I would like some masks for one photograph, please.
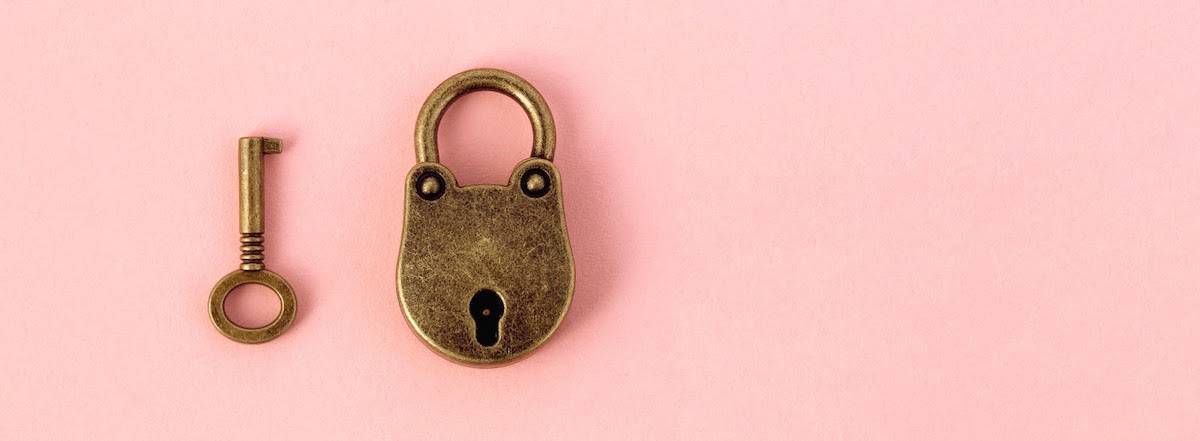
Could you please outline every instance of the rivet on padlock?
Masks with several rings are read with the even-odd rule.
[[[552,162],[555,145],[554,121],[543,97],[527,82],[514,74],[494,69],[474,69],[454,75],[436,88],[425,102],[417,118],[415,145],[417,163],[407,175],[404,228],[397,273],[398,296],[410,327],[432,350],[456,362],[474,366],[495,366],[517,360],[540,346],[555,332],[570,305],[574,287],[574,268],[562,208],[561,179]],[[438,162],[437,131],[440,120],[451,103],[465,94],[483,90],[500,92],[518,101],[533,125],[532,157],[516,165],[507,185],[459,186],[450,170]]]

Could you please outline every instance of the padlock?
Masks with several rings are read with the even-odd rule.
[[[493,69],[475,69],[456,74],[439,85],[426,100],[417,118],[415,141],[417,163],[406,176],[404,228],[397,272],[398,297],[410,327],[427,346],[450,360],[470,366],[487,367],[513,362],[542,345],[556,330],[568,310],[574,290],[574,267],[562,208],[562,181],[552,162],[555,146],[555,124],[544,98],[527,81],[511,73]],[[517,164],[506,185],[459,185],[451,171],[438,162],[437,128],[451,102],[468,93],[483,90],[500,92],[518,101],[533,125],[532,157]]]

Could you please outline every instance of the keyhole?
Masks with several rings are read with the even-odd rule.
[[[472,298],[469,304],[469,311],[475,322],[475,336],[478,343],[483,346],[489,347],[495,345],[499,339],[499,323],[504,311],[503,299],[494,291],[487,289],[483,289],[476,293]]]

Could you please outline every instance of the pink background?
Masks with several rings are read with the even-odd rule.
[[[0,19],[0,431],[0,439],[849,439],[1197,439],[1200,435],[1200,55],[1200,8],[1194,3],[965,6],[958,2],[793,4],[754,2],[570,5],[531,1],[485,6],[427,3],[156,4],[8,4]],[[578,276],[575,302],[558,334],[531,358],[501,369],[479,370],[453,365],[430,352],[408,330],[395,296],[395,267],[402,223],[403,175],[413,163],[412,127],[421,102],[438,82],[461,69],[500,67],[523,75],[544,93],[559,125],[558,157]],[[236,141],[247,134],[283,137],[284,153],[267,159],[268,265],[292,282],[300,299],[299,319],[286,335],[261,347],[235,344],[217,333],[207,318],[206,299],[214,282],[237,265]],[[501,182],[528,151],[529,128],[519,107],[498,94],[476,94],[455,105],[443,126],[443,159],[465,183]],[[238,294],[232,313],[246,321],[269,319],[275,301],[259,291]]]

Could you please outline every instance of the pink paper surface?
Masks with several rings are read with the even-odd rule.
[[[220,2],[22,3],[5,5],[0,22],[0,439],[481,439],[1193,440],[1200,438],[1200,6],[1193,2],[918,3],[654,2],[453,4],[432,2]],[[559,127],[557,156],[577,270],[576,299],[561,329],[542,349],[518,364],[488,371],[456,366],[431,353],[409,330],[396,300],[395,269],[402,225],[403,177],[414,161],[411,132],[420,103],[441,80],[463,69],[485,66],[508,69],[530,80],[546,96]],[[237,345],[214,331],[205,308],[210,287],[238,263],[236,139],[251,135],[283,137],[284,154],[267,157],[267,264],[292,282],[300,301],[296,325],[279,339],[261,346]],[[531,135],[521,108],[499,94],[483,93],[457,102],[442,125],[442,158],[464,183],[500,183],[527,153]],[[251,293],[232,303],[242,320],[270,318],[274,300]]]

